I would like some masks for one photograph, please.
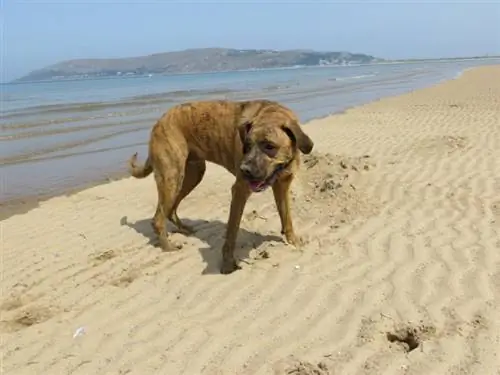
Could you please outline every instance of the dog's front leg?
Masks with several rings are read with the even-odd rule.
[[[232,196],[229,219],[228,219],[225,242],[222,249],[222,259],[221,274],[229,274],[240,268],[237,264],[234,255],[234,251],[238,232],[240,225],[243,212],[247,201],[251,193],[251,192],[246,182],[238,179],[237,180],[232,187]]]
[[[272,187],[276,205],[280,218],[282,228],[281,233],[285,235],[287,242],[292,245],[296,246],[300,245],[301,241],[299,237],[297,237],[294,231],[291,212],[290,205],[290,188],[293,178],[292,174],[283,178],[275,182]]]

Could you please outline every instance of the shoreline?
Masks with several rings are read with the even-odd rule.
[[[65,196],[71,196],[85,190],[98,186],[107,184],[111,182],[126,179],[130,177],[127,172],[122,170],[107,174],[105,178],[98,178],[94,180],[86,180],[68,187],[62,186],[59,188],[39,194],[28,195],[0,201],[0,222],[12,216],[25,213],[37,207],[42,203],[53,198]],[[451,81],[459,79],[468,71],[488,67],[499,66],[499,64],[493,64],[491,65],[485,65],[478,67],[465,67],[455,76],[451,78],[442,80],[423,88],[414,89],[402,94],[384,96],[374,100],[358,105],[350,106],[339,111],[316,117],[307,121],[303,125],[307,128],[308,124],[344,114],[350,110],[363,107],[383,100],[397,97],[407,95],[420,90],[423,90],[441,85]],[[126,160],[124,160],[124,165],[126,164]]]
[[[125,179],[131,177],[126,172],[113,174],[103,179],[84,182],[80,185],[67,188],[62,187],[55,191],[34,195],[29,195],[4,201],[0,201],[0,222],[13,216],[26,213],[40,206],[40,204],[54,198],[63,197],[68,197],[89,189]]]

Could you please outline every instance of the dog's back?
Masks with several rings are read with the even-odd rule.
[[[153,127],[149,144],[149,155],[156,153],[155,149],[168,146],[174,148],[171,152],[176,152],[176,148],[187,147],[189,158],[209,161],[221,165],[233,173],[242,156],[242,146],[238,133],[238,126],[247,120],[254,118],[261,113],[268,115],[273,113],[284,112],[291,118],[295,118],[294,112],[277,102],[263,99],[244,101],[218,100],[194,101],[175,105],[165,112]],[[129,173],[136,178],[144,178],[152,172],[153,166],[149,156],[143,166],[137,165],[137,156],[135,153],[129,161]]]

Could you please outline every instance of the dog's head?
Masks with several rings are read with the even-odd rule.
[[[290,111],[280,107],[258,112],[258,116],[243,120],[239,128],[239,133],[243,148],[243,158],[239,168],[244,179],[248,181],[252,191],[259,192],[264,190],[275,182],[280,172],[286,169],[294,160],[298,151],[308,155],[312,150],[314,143],[303,131],[296,118]]]

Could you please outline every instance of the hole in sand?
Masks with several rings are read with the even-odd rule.
[[[22,311],[21,311],[12,318],[1,322],[0,327],[2,331],[15,332],[20,330],[26,328],[42,323],[48,320],[54,316],[55,312],[53,308],[37,307],[31,307]]]
[[[134,277],[130,275],[126,275],[121,277],[116,280],[115,280],[110,284],[116,287],[120,287],[124,288],[128,286],[134,281]]]
[[[116,255],[115,251],[113,250],[108,250],[101,253],[94,256],[93,255],[93,260],[99,263],[101,263],[111,259],[115,257]]]
[[[119,277],[111,282],[111,286],[112,285],[116,287],[126,288],[140,276],[140,272],[137,270],[128,270],[123,274]]]
[[[387,340],[392,343],[397,343],[401,344],[404,348],[406,352],[410,352],[414,350],[419,347],[420,343],[416,330],[408,328],[394,333],[388,332],[387,335]]]

